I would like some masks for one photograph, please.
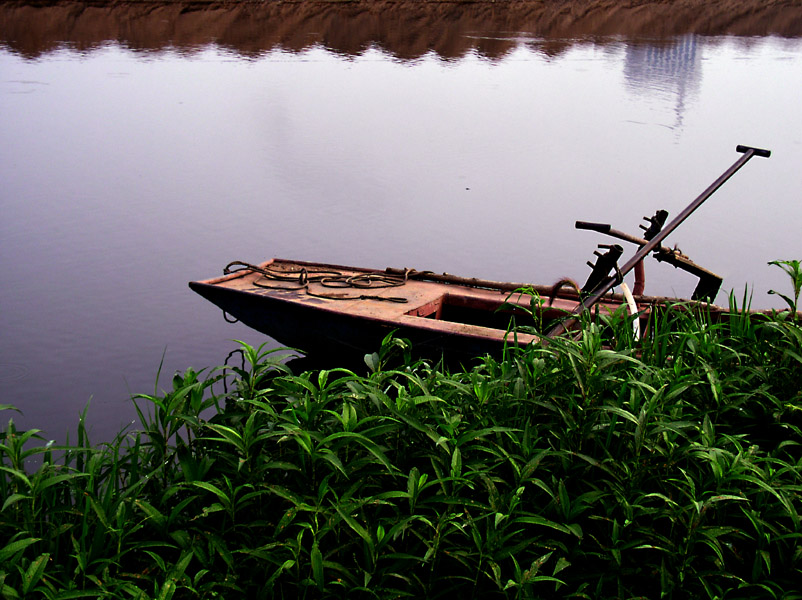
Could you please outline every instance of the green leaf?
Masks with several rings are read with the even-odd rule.
[[[203,506],[201,516],[205,517],[212,513],[216,512],[225,511],[225,507],[221,504],[216,502],[204,508]]]
[[[364,359],[366,365],[374,373],[380,370],[380,359],[379,354],[374,352],[370,354],[365,354]]]
[[[50,557],[50,553],[44,553],[32,561],[28,568],[23,575],[22,579],[23,585],[22,587],[23,595],[27,595],[41,579],[47,566],[47,563]]]
[[[554,577],[548,576],[538,575],[527,580],[532,583],[539,582],[543,582],[545,581],[557,583],[561,585],[565,585],[564,581]]]
[[[41,540],[41,538],[25,538],[27,539],[18,540],[7,545],[0,550],[0,564],[1,564],[10,559],[15,554],[22,551],[29,546]]]
[[[373,554],[375,550],[375,545],[370,533],[349,514],[340,507],[339,506],[335,509],[345,521],[362,539],[369,549],[371,554]]]
[[[41,483],[36,480],[36,487],[38,491],[41,491],[59,483],[80,477],[89,477],[90,473],[72,473],[70,474],[56,475],[48,477]]]
[[[535,515],[525,516],[517,517],[511,522],[514,523],[531,524],[548,527],[564,533],[576,535],[576,532],[569,528],[569,527],[542,517]]]
[[[97,599],[101,593],[97,590],[93,590],[80,590],[60,591],[55,597],[54,595],[55,600],[69,600],[77,598],[90,598]],[[138,596],[134,595],[133,598],[142,598],[146,596]]]
[[[227,505],[231,505],[231,500],[227,494],[222,490],[216,486],[212,484],[205,481],[195,481],[190,483],[190,485],[204,489],[216,495],[220,500],[222,504]]]
[[[160,528],[163,528],[166,522],[166,517],[148,502],[139,498],[135,503],[147,516],[150,519]]]
[[[4,600],[16,600],[20,597],[17,591],[7,585],[3,583],[4,584],[0,584],[0,593]]]
[[[166,572],[167,570],[166,564],[162,556],[154,552],[149,550],[145,550],[145,554],[146,552],[156,564],[161,572]]]
[[[170,577],[174,580],[179,580],[183,577],[186,570],[193,557],[193,551],[184,551],[179,559],[179,560],[171,570],[170,573]]]
[[[323,592],[324,586],[323,558],[317,541],[314,541],[310,557],[314,580],[319,590]]]
[[[288,559],[277,568],[267,581],[265,588],[270,589],[275,581],[278,579],[283,572],[288,570],[295,566],[296,560]]]
[[[161,588],[158,596],[158,600],[170,600],[174,594],[176,590],[176,583],[172,579],[168,579]]]
[[[462,460],[461,453],[459,447],[454,447],[451,458],[451,466],[450,473],[451,477],[457,478],[462,475]]]
[[[561,556],[557,561],[553,571],[552,576],[557,574],[566,568],[572,565],[568,560]]]
[[[112,528],[111,527],[105,511],[99,504],[91,495],[87,495],[87,499],[92,508],[98,517],[101,523],[107,530]]]
[[[341,431],[333,433],[321,440],[320,446],[327,445],[331,442],[340,439],[345,439],[352,440],[360,444],[391,472],[396,470],[379,446],[372,440],[361,434],[348,431]]]
[[[0,470],[4,471],[9,473],[15,477],[22,480],[28,489],[31,489],[31,482],[29,478],[22,472],[17,470],[6,467],[0,466]]]
[[[31,496],[16,493],[9,496],[4,503],[0,512],[5,511],[6,508],[22,500],[31,499]]]

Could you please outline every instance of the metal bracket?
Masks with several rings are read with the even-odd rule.
[[[614,245],[600,244],[598,248],[604,248],[608,250],[603,254],[598,251],[593,251],[597,258],[595,265],[590,262],[586,263],[593,269],[581,291],[583,294],[592,294],[613,270],[618,272],[618,260],[624,252],[622,246],[615,244]]]
[[[653,217],[643,217],[644,220],[650,223],[648,228],[643,225],[639,225],[640,229],[644,230],[643,239],[648,241],[654,238],[662,229],[668,216],[668,211],[662,209],[657,211]]]

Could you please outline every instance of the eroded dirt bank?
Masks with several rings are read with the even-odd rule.
[[[358,54],[374,44],[400,58],[415,58],[433,50],[445,58],[460,56],[473,47],[488,57],[503,55],[518,42],[505,36],[507,32],[539,38],[545,51],[558,52],[577,37],[614,35],[660,37],[688,33],[747,36],[775,35],[787,37],[802,37],[802,0],[509,0],[468,2],[391,0],[320,1],[304,0],[293,2],[0,2],[0,43],[26,56],[34,57],[67,43],[81,49],[89,49],[112,39],[135,49],[196,48],[212,41],[243,54],[257,54],[278,47],[296,51],[319,43],[339,53]]]

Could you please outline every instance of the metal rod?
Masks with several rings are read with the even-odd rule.
[[[721,186],[754,156],[769,158],[771,151],[747,146],[738,145],[735,150],[743,155],[653,238],[646,245],[642,246],[624,266],[619,269],[615,276],[608,276],[592,294],[586,298],[574,309],[573,314],[578,315],[598,302],[609,291],[620,282],[620,278],[627,274],[632,269],[656,247]],[[547,332],[547,337],[552,337],[564,331],[576,319],[570,319],[566,322],[558,323]]]

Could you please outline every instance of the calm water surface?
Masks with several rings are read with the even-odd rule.
[[[347,57],[316,46],[297,53],[275,50],[246,58],[210,44],[193,50],[134,51],[114,42],[84,53],[67,47],[28,59],[0,44],[0,290],[0,401],[24,410],[15,420],[61,440],[91,397],[90,422],[99,441],[134,419],[129,394],[151,391],[163,355],[163,385],[176,369],[221,364],[237,338],[257,344],[264,338],[242,326],[225,323],[220,312],[188,290],[186,281],[214,276],[231,260],[261,261],[273,256],[377,267],[404,266],[496,279],[548,283],[566,275],[583,281],[599,236],[573,229],[575,219],[606,222],[635,234],[642,217],[664,207],[674,216],[736,159],[736,143],[771,148],[772,159],[754,159],[669,238],[693,259],[724,276],[724,290],[752,289],[754,307],[781,306],[767,289],[788,290],[783,274],[769,260],[801,258],[802,118],[798,103],[802,79],[802,42],[775,38],[709,38],[691,36],[661,41],[610,39],[562,43],[559,54],[545,52],[536,40],[522,36],[506,55],[489,61],[474,51],[452,61],[432,55],[405,62],[374,49]],[[647,293],[689,296],[695,283],[683,273],[653,261],[647,265]]]

